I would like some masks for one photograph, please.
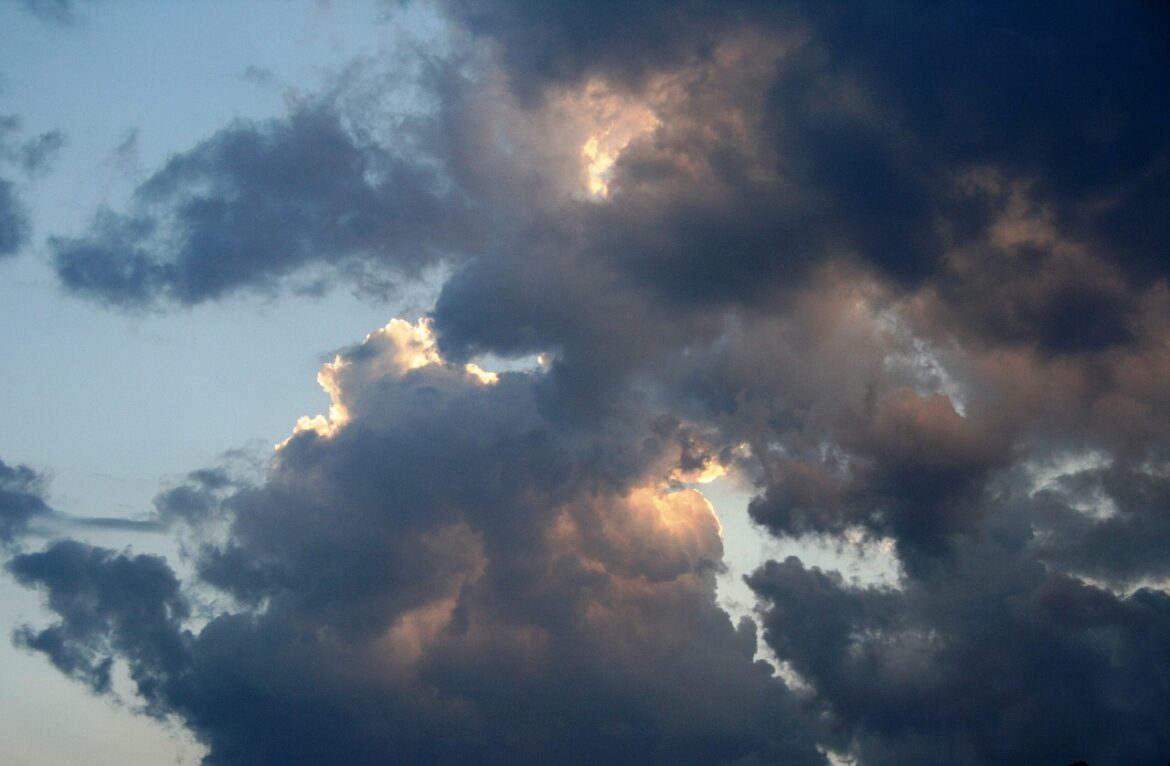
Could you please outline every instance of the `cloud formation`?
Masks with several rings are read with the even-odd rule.
[[[449,249],[443,239],[457,239],[461,212],[458,200],[442,190],[443,179],[422,165],[402,161],[348,131],[336,111],[324,104],[299,107],[287,119],[259,125],[242,123],[223,130],[185,154],[173,157],[137,189],[133,213],[99,212],[85,237],[50,239],[58,275],[67,290],[129,308],[149,307],[161,301],[196,304],[244,288],[271,293],[289,274],[318,259],[340,268],[387,262],[406,275],[414,275]]]
[[[44,481],[42,476],[32,469],[24,465],[11,466],[0,460],[0,545],[8,546],[14,543],[27,529],[30,522],[50,515],[52,512],[44,498]]]
[[[640,421],[613,432],[559,432],[540,414],[534,391],[540,373],[505,373],[494,384],[437,360],[415,367],[401,361],[406,343],[378,332],[334,361],[336,392],[348,415],[344,425],[326,435],[303,429],[282,446],[264,485],[230,489],[223,477],[205,472],[159,498],[160,514],[183,522],[197,552],[195,594],[214,587],[239,606],[218,614],[196,633],[181,624],[192,608],[171,569],[158,558],[121,554],[68,541],[13,558],[8,570],[22,583],[42,588],[60,621],[42,630],[22,629],[16,639],[99,692],[109,690],[112,661],[124,660],[149,713],[180,716],[209,747],[208,763],[378,762],[392,752],[412,763],[718,763],[750,758],[821,764],[811,733],[815,723],[765,664],[754,661],[756,634],[750,621],[735,626],[715,602],[715,576],[723,560],[719,521],[696,490],[669,491],[668,476],[681,450],[678,424]]]
[[[825,764],[831,751],[862,764],[1155,763],[1170,751],[1170,600],[1166,556],[1170,463],[1170,299],[1164,255],[1170,182],[1168,14],[1154,5],[955,3],[926,8],[884,4],[549,3],[534,7],[481,0],[446,3],[448,46],[408,72],[423,108],[385,120],[376,75],[347,80],[271,122],[233,124],[153,172],[125,211],[102,210],[83,236],[50,240],[58,276],[69,291],[121,308],[184,306],[236,294],[450,270],[430,317],[381,327],[321,369],[330,413],[301,419],[259,483],[201,470],[157,498],[158,521],[179,535],[192,574],[184,581],[162,560],[62,541],[11,558],[8,571],[43,593],[58,622],[16,638],[98,692],[109,691],[111,664],[125,661],[148,714],[181,719],[208,747],[207,764],[315,762],[518,763]],[[792,559],[768,562],[750,576],[766,647],[787,666],[792,686],[757,657],[756,623],[732,620],[716,602],[715,577],[725,565],[719,522],[705,498],[679,478],[716,465],[752,485],[751,519],[779,541],[884,545],[901,573],[894,585],[866,585]],[[8,537],[24,526],[36,489],[9,468]],[[480,355],[544,360],[532,370],[483,375]]]

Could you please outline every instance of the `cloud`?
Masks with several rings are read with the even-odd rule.
[[[63,532],[76,532],[88,529],[100,529],[142,532],[161,532],[167,529],[167,517],[157,515],[140,518],[100,517],[79,517],[60,512],[49,505],[47,498],[48,477],[26,465],[9,465],[0,459],[0,553],[5,549],[17,549],[26,538],[54,536]]]
[[[30,467],[21,465],[11,466],[0,460],[0,545],[8,546],[14,543],[27,529],[30,522],[50,516],[53,512],[44,498],[45,485],[44,478]]]
[[[13,182],[0,178],[0,256],[11,255],[18,251],[27,240],[30,227],[24,205],[15,193]]]
[[[333,284],[371,273],[402,280],[438,264],[450,270],[430,317],[383,326],[321,368],[330,411],[300,420],[261,481],[245,482],[216,469],[194,473],[156,498],[157,521],[179,536],[191,574],[182,581],[162,561],[59,542],[9,564],[21,582],[43,588],[60,622],[19,639],[95,689],[106,690],[112,662],[126,662],[151,714],[178,717],[209,746],[208,763],[382,762],[388,754],[425,763],[824,763],[832,750],[865,764],[1145,761],[1167,752],[1166,476],[1170,474],[1170,294],[1164,257],[1168,177],[1166,13],[1151,6],[959,4],[914,9],[884,4],[541,4],[449,2],[449,48],[422,56],[405,77],[419,110],[385,120],[388,82],[365,68],[276,121],[232,124],[154,171],[124,211],[101,210],[82,237],[50,239],[58,276],[71,292],[125,309],[156,308]],[[788,558],[752,573],[767,647],[801,679],[799,694],[757,660],[754,622],[733,623],[714,598],[724,547],[712,508],[680,478],[715,463],[753,490],[750,518],[786,545],[880,543],[896,560],[897,584],[872,588]],[[484,355],[542,358],[540,369],[482,375]],[[91,572],[84,589],[59,571]]]
[[[46,171],[66,142],[65,134],[57,129],[41,134],[25,143],[20,150],[20,167],[27,175],[36,175]]]
[[[74,26],[81,22],[84,18],[77,8],[80,0],[20,0],[25,10],[44,22],[56,24],[63,26]]]
[[[1006,194],[972,185],[970,175],[995,171],[1011,181],[1034,180],[1034,195],[1066,237],[1081,242],[1132,280],[1156,275],[1159,234],[1139,243],[1113,225],[1116,215],[1138,215],[1126,231],[1152,233],[1159,225],[1153,200],[1130,208],[1118,195],[1165,196],[1167,143],[1152,114],[1164,112],[1166,85],[1142,57],[1162,55],[1147,29],[1166,20],[1133,8],[1104,14],[1098,6],[1074,6],[1055,28],[1033,11],[1000,7],[993,25],[976,4],[922,14],[866,3],[850,11],[795,7],[783,18],[747,7],[725,12],[713,23],[686,5],[658,14],[651,5],[630,13],[688,51],[686,57],[664,53],[610,28],[626,23],[625,12],[589,11],[591,25],[554,5],[529,17],[501,3],[456,4],[472,29],[500,44],[504,67],[522,93],[540,84],[547,100],[597,79],[641,95],[662,126],[626,148],[613,167],[609,203],[568,212],[583,257],[613,264],[616,279],[637,279],[645,295],[676,306],[757,304],[808,278],[811,266],[826,260],[854,259],[903,287],[961,281],[962,301],[985,293],[975,281],[986,272],[958,272],[952,254],[987,240],[1011,201]],[[1007,333],[1059,352],[1124,343],[1127,333],[1123,288],[1094,287],[1096,258],[1090,258],[1084,284],[1074,277],[1047,297]],[[1133,41],[1124,58],[1089,66],[1081,55],[1095,35]],[[1100,328],[1080,329],[1064,307],[1090,297],[1107,311]],[[535,61],[508,56],[542,48],[506,44],[530,24],[546,30],[535,38],[557,40]],[[509,255],[487,261],[510,274],[522,267]],[[1137,73],[1120,92],[1109,88],[1120,70]],[[1052,279],[1065,267],[1059,259],[1048,259],[1041,278]],[[1049,59],[1021,40],[1049,42]],[[690,39],[690,22],[703,25],[703,44]],[[645,72],[634,79],[613,73],[628,68]],[[1111,119],[1110,131],[1094,133],[1091,126]],[[472,322],[490,333],[499,320]],[[481,280],[491,264],[469,266]],[[923,70],[911,62],[928,58],[936,64]],[[1154,113],[1137,106],[1150,101],[1162,105]],[[865,36],[870,25],[887,31],[881,36]],[[1109,200],[1093,213],[1091,200]],[[968,28],[984,30],[972,43]]]
[[[1161,467],[1137,466],[1118,461],[1106,467],[1074,471],[1060,476],[1055,483],[1040,490],[1032,499],[1036,507],[1032,509],[1038,531],[1038,555],[1066,569],[1119,586],[1139,584],[1144,581],[1161,582],[1170,577],[1170,568],[1163,553],[1170,538],[1170,527],[1165,510],[1170,499],[1170,478]]]
[[[547,3],[536,9],[524,9],[497,0],[455,0],[446,4],[449,11],[474,33],[494,41],[514,86],[527,100],[536,99],[549,84],[574,83],[591,75],[634,85],[655,70],[671,64],[685,64],[705,46],[711,44],[735,16],[699,2],[653,2],[634,5],[608,2],[585,7],[571,2]]]
[[[21,131],[21,119],[14,115],[0,115],[0,167],[7,164],[21,171],[26,178],[34,178],[47,172],[66,141],[65,134],[58,130],[45,132],[18,145],[12,139]],[[15,182],[0,176],[0,258],[17,253],[28,242],[31,226],[27,206],[22,199]]]
[[[1082,756],[1093,762],[1152,762],[1164,756],[1170,740],[1165,725],[1170,677],[1165,673],[1170,625],[1170,598],[1165,591],[1143,589],[1123,597],[1044,568],[1011,548],[990,541],[966,547],[953,568],[892,591],[846,584],[839,575],[805,567],[797,558],[770,563],[749,577],[749,584],[762,597],[764,636],[769,646],[817,689],[818,698],[831,712],[836,741],[865,764],[994,763],[1004,759],[1063,763]]]
[[[778,481],[748,507],[753,520],[784,536],[829,532],[842,535],[851,525],[865,527],[876,537],[893,536],[907,561],[920,552],[939,553],[954,534],[977,527],[984,504],[983,488],[993,470],[1008,461],[1004,446],[976,431],[978,427],[958,414],[947,397],[937,394],[925,397],[903,388],[885,395],[861,433],[844,435],[841,454],[816,463],[794,458],[780,458],[777,468]]]
[[[749,620],[736,625],[715,603],[715,575],[722,565],[721,529],[708,502],[695,490],[670,491],[668,479],[684,451],[677,424],[650,418],[594,431],[561,430],[541,414],[536,396],[541,373],[504,373],[492,384],[433,355],[412,366],[410,332],[379,332],[337,356],[329,382],[348,416],[330,431],[301,430],[282,446],[263,485],[234,487],[219,471],[201,473],[159,498],[160,513],[186,523],[198,579],[182,585],[165,562],[66,542],[14,558],[8,568],[21,583],[42,588],[59,622],[43,629],[22,628],[17,641],[99,692],[110,689],[111,662],[125,662],[150,713],[181,718],[208,747],[211,763],[381,762],[390,752],[411,761],[437,763],[714,763],[754,757],[791,763],[823,763],[799,702],[767,665],[754,661],[754,627]],[[231,597],[234,608],[215,610],[197,632],[183,622],[209,588]]]
[[[88,685],[95,692],[111,691],[111,671],[115,657],[127,658],[135,688],[148,713],[160,715],[166,711],[161,707],[163,684],[186,663],[186,637],[177,627],[190,614],[188,605],[178,591],[179,582],[162,558],[141,555],[133,556],[118,554],[71,540],[55,542],[44,551],[17,555],[6,566],[17,582],[45,590],[49,606],[62,620],[38,632],[26,626],[18,629],[13,637],[18,645],[45,654],[60,671]]]
[[[396,157],[348,130],[337,111],[324,104],[298,107],[288,118],[260,124],[239,123],[225,129],[188,152],[174,157],[139,186],[131,212],[100,211],[83,237],[51,237],[55,268],[64,286],[77,294],[131,309],[168,303],[195,304],[245,290],[270,294],[305,266],[321,263],[340,273],[364,260],[403,275],[416,275],[443,254],[460,232],[461,204],[453,194],[443,191],[443,179],[423,165]]]

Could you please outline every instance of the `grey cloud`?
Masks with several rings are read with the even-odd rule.
[[[1046,353],[1056,355],[1100,352],[1136,341],[1139,303],[1114,268],[1090,260],[1055,256],[1049,251],[1023,245],[1000,251],[992,249],[956,256],[960,267],[940,280],[939,288],[951,311],[955,326],[974,343],[1001,346],[1035,344]]]
[[[1067,763],[1079,757],[1101,764],[1158,762],[1170,746],[1166,645],[1170,636],[1170,596],[1159,590],[1140,590],[1125,598],[1057,573],[1049,573],[1014,550],[989,542],[966,547],[956,566],[893,591],[847,585],[838,575],[804,567],[798,559],[769,563],[748,579],[765,604],[764,637],[773,650],[815,686],[817,699],[828,707],[840,746],[867,764],[996,763],[1000,762]]]
[[[33,175],[45,172],[49,167],[66,142],[65,134],[57,129],[42,134],[26,142],[20,149],[20,166],[26,174]]]
[[[43,630],[24,629],[18,640],[98,691],[108,687],[109,660],[126,662],[151,713],[179,717],[209,748],[207,763],[383,762],[389,755],[417,763],[683,763],[762,762],[824,764],[815,747],[815,722],[768,666],[754,661],[754,625],[736,625],[715,603],[715,576],[723,555],[717,523],[705,501],[688,491],[662,495],[689,438],[674,421],[643,417],[592,428],[561,427],[540,413],[536,373],[509,373],[487,386],[455,367],[433,364],[407,371],[393,361],[400,346],[386,332],[342,352],[336,380],[349,421],[330,436],[303,431],[282,447],[265,482],[252,487],[231,486],[218,472],[193,474],[187,495],[173,488],[159,498],[159,510],[193,521],[188,531],[209,536],[193,550],[198,578],[182,589],[164,562],[64,543],[15,559],[9,568],[22,583],[44,587],[59,622]],[[188,633],[181,619],[208,588],[232,596],[236,608],[216,608],[199,632]],[[207,526],[212,503],[228,523],[226,539]]]
[[[151,533],[166,531],[166,525],[153,518],[83,517],[68,517],[68,524],[75,527]]]
[[[607,346],[632,359],[648,355],[623,337],[641,318],[623,322],[599,318],[578,282],[621,295],[610,315],[649,302],[658,319],[645,335],[707,312],[781,310],[787,294],[809,283],[826,263],[852,263],[906,290],[937,287],[956,331],[1060,354],[1092,352],[1134,341],[1128,305],[1159,273],[1160,216],[1168,180],[1159,158],[1168,148],[1159,121],[1167,90],[1155,32],[1165,20],[1154,10],[1071,4],[1050,20],[1032,9],[964,4],[917,14],[903,7],[737,4],[543,4],[537,9],[492,2],[458,2],[444,7],[475,35],[493,42],[491,54],[456,47],[447,60],[432,56],[420,67],[419,84],[436,111],[376,140],[344,128],[350,105],[302,107],[285,122],[231,127],[170,163],[142,186],[134,210],[99,216],[87,237],[52,240],[62,283],[81,294],[124,306],[201,302],[245,289],[271,293],[325,265],[324,285],[380,268],[408,274],[434,262],[462,265],[435,311],[443,346],[453,356],[480,350],[524,354],[537,344],[558,349],[578,368]],[[563,185],[565,153],[554,128],[538,139],[533,125],[552,125],[559,98],[592,79],[606,82],[616,96],[648,100],[661,124],[625,147],[613,168],[608,201],[574,200]],[[1012,265],[1027,258],[974,255],[976,268],[957,268],[954,253],[983,253],[1010,200],[963,180],[980,173],[1033,184],[1033,196],[1063,237],[1095,253],[1070,279],[1048,243],[1016,290],[984,284],[989,259]],[[495,65],[508,74],[519,103],[495,91]],[[1084,60],[1099,36],[1120,53]],[[562,301],[524,284],[535,272]],[[1093,323],[1076,309],[1087,301],[1098,309]],[[632,364],[615,358],[614,374]]]
[[[902,388],[885,396],[860,432],[843,436],[841,453],[815,463],[791,458],[780,461],[777,480],[748,507],[753,519],[778,534],[795,536],[826,531],[841,534],[850,526],[863,526],[879,537],[888,535],[897,540],[904,560],[911,564],[919,554],[942,554],[955,534],[976,530],[986,500],[984,487],[993,470],[1006,464],[1011,456],[998,434],[980,434],[969,420],[960,416],[945,396],[924,397]]]
[[[297,271],[318,263],[340,269],[360,258],[410,277],[445,254],[461,234],[462,203],[433,169],[395,156],[347,130],[340,116],[327,105],[306,105],[285,119],[258,125],[241,123],[225,129],[190,151],[174,157],[139,187],[131,213],[100,212],[82,238],[50,238],[57,273],[68,290],[108,303],[135,309],[167,303],[193,304],[248,290],[270,293]]]
[[[57,130],[46,132],[17,145],[14,139],[21,129],[21,120],[16,115],[0,115],[0,163],[9,164],[23,172],[26,177],[34,177],[47,171],[56,155],[65,144],[65,134]],[[15,254],[27,243],[31,230],[28,208],[22,199],[15,183],[7,178],[0,176],[0,257]]]
[[[225,495],[244,485],[239,480],[232,478],[224,467],[194,470],[188,474],[185,481],[159,494],[154,501],[156,515],[162,521],[168,523],[180,523],[190,526],[197,527],[212,521],[219,513]]]
[[[44,589],[50,609],[60,617],[60,622],[39,631],[24,625],[15,632],[16,644],[45,654],[61,672],[83,682],[98,693],[111,691],[111,668],[116,657],[124,659],[147,712],[162,716],[167,683],[188,663],[186,637],[177,627],[189,614],[189,606],[179,592],[179,581],[162,558],[125,555],[70,540],[53,543],[44,551],[18,555],[6,564],[9,572],[23,585]]]

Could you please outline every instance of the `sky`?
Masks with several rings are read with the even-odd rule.
[[[833,766],[1163,764],[1170,758],[1170,26],[1164,3],[665,2],[16,0],[0,4],[0,735],[11,764],[636,764]]]

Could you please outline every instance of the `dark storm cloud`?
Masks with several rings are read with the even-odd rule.
[[[547,246],[482,255],[449,280],[434,312],[442,346],[454,353],[555,351],[554,375],[608,391],[625,376],[658,381],[675,405],[750,445],[760,493],[752,516],[780,536],[863,533],[891,539],[907,579],[901,591],[864,590],[791,562],[766,566],[750,580],[767,605],[768,644],[804,676],[839,727],[831,742],[865,763],[1122,762],[1156,759],[1167,751],[1166,595],[1157,589],[1122,597],[1076,580],[1070,572],[1121,585],[1164,578],[1164,399],[1165,277],[1170,146],[1166,10],[1152,5],[792,5],[783,21],[740,9],[776,47],[759,46],[728,13],[702,31],[642,5],[625,31],[650,22],[662,43],[644,47],[612,29],[624,16],[603,6],[527,15],[508,3],[455,4],[473,31],[491,38],[526,104],[598,77],[644,95],[662,124],[630,144],[614,165],[609,198],[571,212],[561,240],[542,232]],[[1105,444],[1116,465],[1080,476],[1081,490],[1031,492],[1024,482],[1007,502],[1004,480],[1047,454]],[[900,317],[940,347],[907,351],[895,331],[860,332],[850,323],[851,302]],[[1099,518],[1077,507],[1092,486],[1116,505],[1116,515]],[[927,367],[942,358],[961,372],[957,393]],[[654,306],[617,314],[625,293]],[[557,396],[572,409],[583,401],[566,381]],[[676,91],[653,81],[656,74],[683,81]],[[526,48],[509,42],[526,31],[538,42]],[[692,22],[710,11],[674,6]]]
[[[889,535],[898,542],[904,560],[910,564],[918,553],[942,553],[953,535],[976,528],[985,502],[984,486],[991,472],[1009,461],[1003,444],[997,444],[997,435],[983,435],[969,420],[959,415],[944,395],[924,397],[903,388],[886,395],[860,433],[844,436],[837,458],[813,463],[789,457],[778,464],[778,480],[748,506],[752,519],[778,534],[795,536],[827,532],[841,534],[850,526],[863,526],[879,537]]]
[[[909,143],[904,154],[915,170],[932,174],[987,164],[1016,177],[1036,178],[1042,197],[1054,204],[1060,223],[1095,239],[1142,276],[1166,269],[1155,248],[1165,237],[1164,220],[1153,211],[1165,209],[1170,168],[1166,163],[1170,121],[1166,48],[1160,43],[1170,26],[1166,8],[1140,3],[1112,5],[1084,2],[1053,6],[1004,3],[961,3],[920,7],[902,4],[867,3],[858,5],[810,4],[806,12],[814,33],[812,50],[826,54],[835,73],[879,98],[884,112],[903,126],[891,135]],[[890,204],[880,187],[868,187],[866,209],[877,212]],[[898,157],[889,143],[867,158]],[[855,166],[845,163],[843,183],[857,182]],[[1084,209],[1096,199],[1107,212],[1097,216]],[[796,87],[808,95],[816,80],[804,79]],[[1127,228],[1116,225],[1120,217],[1128,220]],[[894,200],[905,198],[895,185]],[[837,155],[829,144],[825,157]]]
[[[187,665],[187,637],[178,627],[189,614],[189,607],[179,592],[179,581],[162,558],[142,555],[130,556],[69,540],[53,543],[44,551],[19,555],[8,562],[7,569],[19,583],[45,591],[50,608],[61,620],[40,631],[25,626],[15,631],[16,644],[45,654],[58,669],[100,693],[111,691],[111,672],[115,657],[125,659],[138,693],[148,712],[157,716],[166,712],[164,705],[165,685]]]
[[[1164,591],[1141,589],[1126,598],[1045,569],[1011,544],[989,540],[965,547],[955,567],[894,591],[848,585],[836,574],[805,568],[797,558],[769,563],[749,578],[749,585],[764,599],[764,637],[770,647],[816,687],[818,698],[830,712],[837,741],[866,765],[918,764],[1067,763],[1079,757],[1101,764],[1158,763],[1170,747],[1170,679],[1167,650],[1170,645],[1170,597]]]
[[[50,238],[57,272],[66,289],[100,301],[133,309],[169,302],[191,304],[221,297],[243,289],[271,293],[289,276],[319,263],[342,271],[362,260],[411,277],[441,256],[462,233],[462,203],[441,177],[424,164],[393,155],[346,129],[340,114],[327,105],[305,105],[285,119],[259,124],[240,123],[225,129],[188,152],[173,157],[138,188],[131,213],[102,210],[82,238]]]
[[[28,141],[20,148],[19,161],[21,169],[28,175],[35,175],[47,171],[57,155],[65,145],[66,141],[65,134],[57,129],[42,134]]]
[[[1037,344],[1044,352],[1054,354],[1090,353],[1128,344],[1135,340],[1138,302],[1115,269],[1087,258],[1063,258],[1041,249],[1024,245],[1002,250],[991,248],[955,256],[956,271],[941,280],[938,287],[959,325],[974,342],[995,345]]]

